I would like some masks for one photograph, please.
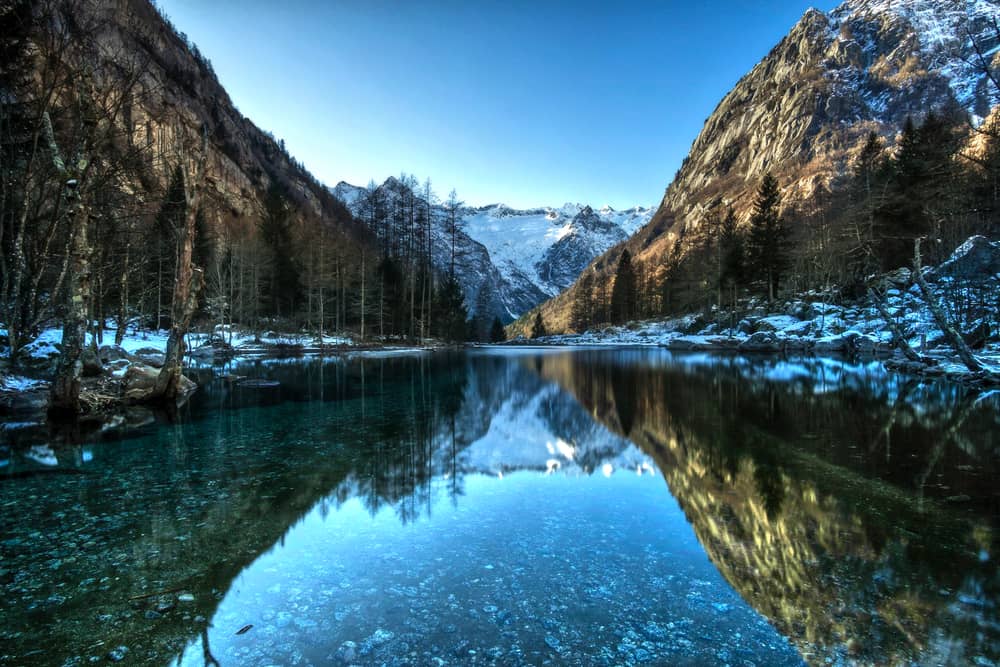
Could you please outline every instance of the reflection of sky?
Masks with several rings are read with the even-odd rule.
[[[669,623],[686,638],[717,636],[721,628],[737,628],[766,644],[784,647],[783,662],[794,662],[794,653],[729,587],[708,560],[684,516],[659,475],[546,476],[533,470],[504,476],[470,475],[465,479],[465,496],[453,504],[446,493],[434,493],[431,507],[417,521],[403,524],[389,507],[372,515],[359,499],[352,499],[327,512],[320,503],[271,550],[246,569],[233,583],[220,604],[209,631],[210,651],[224,664],[282,664],[298,657],[324,663],[348,640],[373,650],[362,662],[373,661],[379,651],[415,650],[446,653],[445,659],[455,659],[454,646],[470,641],[461,651],[520,650],[528,663],[565,649],[590,654],[622,640],[614,635],[633,624],[641,630],[648,621],[669,635]],[[186,650],[180,664],[204,664],[199,641]],[[237,629],[253,624],[252,630],[237,636]],[[394,636],[383,645],[387,630]]]

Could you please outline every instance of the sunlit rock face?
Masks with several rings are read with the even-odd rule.
[[[767,171],[777,176],[787,205],[803,207],[810,205],[817,194],[843,177],[852,155],[868,132],[877,131],[891,146],[908,115],[920,120],[929,110],[980,123],[1000,98],[1000,90],[984,73],[971,36],[989,60],[994,57],[997,38],[991,21],[1000,9],[995,0],[849,0],[827,14],[810,8],[786,36],[724,96],[709,117],[651,219],[628,243],[634,257],[658,266],[681,233],[699,228],[717,203],[732,204],[741,218],[747,217],[755,191]],[[568,327],[569,298],[547,303],[543,311],[552,331]],[[618,255],[610,252],[594,261],[598,271],[613,272]]]
[[[610,428],[623,433],[652,456],[712,560],[739,593],[789,637],[809,664],[973,664],[976,658],[1000,653],[993,631],[1000,585],[995,573],[996,538],[989,510],[997,441],[983,434],[996,427],[996,413],[954,386],[943,404],[936,403],[935,389],[884,376],[879,368],[811,362],[811,373],[789,362],[703,361],[687,367],[642,368],[638,357],[595,358],[594,362],[569,364],[553,358],[540,372],[569,388],[587,409]],[[972,497],[978,499],[980,512],[952,505]],[[846,405],[866,412],[856,419],[843,413]],[[726,364],[745,366],[736,374]]]

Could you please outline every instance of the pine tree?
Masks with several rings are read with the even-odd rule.
[[[464,222],[461,210],[465,203],[458,199],[456,190],[452,189],[449,194],[444,206],[446,215],[445,222],[445,231],[449,235],[450,251],[449,271],[450,275],[454,275],[457,256],[457,245],[458,235],[464,230]]]
[[[270,252],[269,288],[267,298],[270,314],[277,316],[293,316],[301,287],[299,268],[295,261],[296,254],[292,234],[292,217],[286,188],[274,180],[266,193],[264,215],[260,224],[261,237]]]
[[[542,316],[540,311],[537,311],[530,333],[530,338],[534,339],[547,336],[547,333]]]
[[[781,280],[788,266],[787,232],[783,218],[780,214],[781,196],[778,183],[772,174],[767,173],[758,189],[750,222],[750,231],[748,247],[749,269],[765,283],[769,300],[773,301],[778,291]]]
[[[627,249],[623,249],[619,259],[614,283],[611,296],[611,322],[620,323],[626,322],[636,317],[637,295],[636,276],[631,259],[631,255]]]
[[[929,235],[939,239],[941,233],[940,221],[946,218],[954,199],[955,163],[952,157],[957,148],[954,126],[945,117],[930,112],[919,127],[908,117],[898,139],[895,158],[891,161],[886,196],[875,213],[876,248],[883,270],[890,270],[910,263],[914,238]]]
[[[499,343],[506,340],[506,334],[502,323],[498,317],[495,317],[491,325],[489,339],[491,343]]]
[[[178,241],[184,222],[186,211],[183,174],[181,168],[177,167],[172,173],[163,202],[154,222],[155,245],[154,256],[151,261],[152,282],[155,286],[155,328],[161,329],[168,324],[164,317],[169,307],[173,293],[173,283],[178,253]]]
[[[465,340],[467,332],[467,313],[461,287],[457,280],[452,277],[446,277],[442,283],[436,295],[435,304],[434,327],[440,338],[450,342],[460,342]]]
[[[585,331],[593,324],[595,309],[593,292],[594,288],[594,275],[592,270],[586,270],[577,284],[571,309],[571,326],[578,333]]]
[[[737,287],[743,279],[745,259],[742,234],[740,234],[734,209],[730,205],[725,216],[720,220],[719,249],[721,259],[720,266],[719,284],[720,290],[728,286],[731,288],[732,298],[732,306],[735,310]]]

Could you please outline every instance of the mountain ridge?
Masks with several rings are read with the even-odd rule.
[[[611,247],[624,241],[652,216],[652,208],[636,206],[620,211],[604,205],[598,212],[586,204],[566,203],[559,207],[542,206],[519,210],[501,202],[482,206],[462,206],[460,210],[464,223],[457,235],[459,249],[455,275],[461,284],[468,313],[487,319],[498,317],[506,324],[568,287],[590,261]],[[450,261],[450,236],[443,226],[447,213],[443,204],[434,204],[433,253],[436,267],[445,267]],[[367,189],[342,181],[330,189],[358,219],[364,219],[363,210]],[[404,185],[396,177],[390,177],[378,188],[393,198],[399,196]]]
[[[971,127],[980,122],[1000,99],[986,74],[977,70],[979,50],[993,65],[1000,57],[992,16],[1000,12],[1000,3],[990,0],[932,2],[924,0],[891,3],[886,0],[849,0],[828,13],[810,8],[791,29],[721,100],[710,114],[650,221],[624,244],[639,263],[655,269],[657,282],[665,280],[665,265],[675,243],[688,233],[696,231],[720,205],[733,205],[739,219],[746,223],[755,191],[765,173],[772,172],[782,185],[782,195],[788,207],[806,207],[841,184],[856,150],[869,132],[875,131],[890,147],[907,117],[922,118],[930,109],[954,118],[965,117]],[[539,307],[550,333],[570,330],[569,311],[578,283]],[[590,267],[604,280],[611,279],[619,253],[612,250],[595,259]],[[511,334],[525,334],[530,329],[533,312],[510,329]],[[688,248],[681,243],[680,255]]]

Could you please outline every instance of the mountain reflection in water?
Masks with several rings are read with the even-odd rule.
[[[878,365],[675,356],[660,351],[480,352],[400,358],[246,363],[226,371],[280,380],[278,389],[244,389],[217,379],[206,382],[178,424],[153,423],[64,445],[30,427],[9,429],[1,492],[0,664],[82,664],[125,647],[127,660],[152,664],[385,663],[535,664],[549,659],[571,664],[794,664],[801,662],[966,664],[1000,658],[995,560],[997,401],[945,383],[919,384],[885,374]]]

